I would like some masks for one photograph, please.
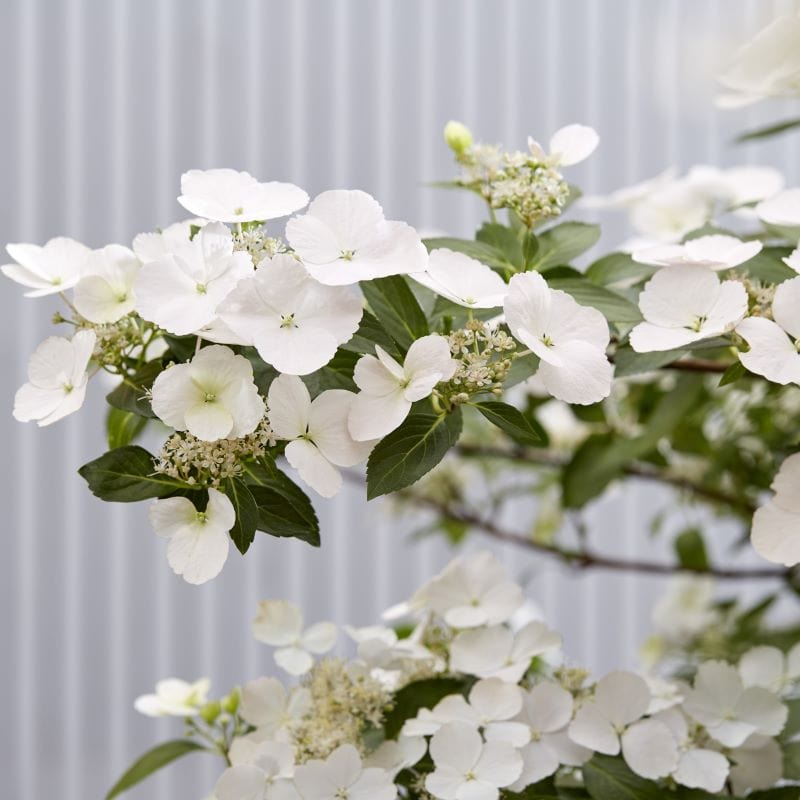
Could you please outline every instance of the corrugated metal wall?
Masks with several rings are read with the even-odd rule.
[[[578,120],[598,127],[603,143],[595,158],[572,173],[588,192],[599,192],[653,174],[669,163],[756,161],[781,165],[797,180],[796,139],[734,150],[726,145],[735,130],[781,110],[715,111],[710,104],[713,66],[726,49],[792,3],[757,0],[426,0],[291,0],[0,0],[0,241],[41,241],[65,233],[97,247],[181,218],[175,199],[180,173],[190,167],[232,166],[265,178],[295,181],[312,193],[331,187],[360,187],[378,196],[388,213],[422,227],[467,234],[482,211],[473,200],[425,188],[423,182],[452,174],[440,130],[449,117],[465,120],[481,138],[523,145],[528,132],[543,138],[561,124]],[[28,800],[97,798],[135,754],[180,726],[136,717],[130,701],[164,675],[210,675],[219,689],[270,669],[271,658],[249,638],[249,621],[258,598],[283,595],[301,603],[310,618],[365,623],[445,562],[450,553],[441,543],[418,543],[376,503],[366,507],[362,492],[349,489],[337,501],[320,505],[326,545],[317,553],[301,544],[260,540],[244,561],[233,555],[221,579],[195,590],[168,572],[162,546],[146,525],[144,507],[105,506],[88,495],[74,468],[102,451],[100,387],[81,414],[46,430],[16,424],[9,415],[14,390],[23,380],[28,355],[49,330],[53,302],[24,300],[18,288],[6,282],[0,291],[2,557],[0,561],[0,707],[6,712],[0,740],[3,795]],[[566,633],[568,653],[599,668],[633,663],[657,583],[633,577],[570,576],[526,555],[500,550],[514,570],[530,575],[529,594]],[[649,487],[638,487],[597,507],[593,517],[610,547],[629,554],[642,550],[638,510],[664,498]],[[141,788],[130,797],[181,800],[202,797],[211,785],[216,766],[198,767],[199,759]],[[623,237],[622,222],[610,220],[608,243]]]

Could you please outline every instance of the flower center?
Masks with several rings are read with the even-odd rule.
[[[128,300],[128,296],[127,292],[125,292],[117,295],[117,299],[116,297],[118,303],[123,303],[127,301]]]
[[[545,345],[546,347],[550,348],[554,346],[553,340],[547,334],[543,334],[540,338],[541,343]]]
[[[293,313],[289,314],[281,315],[281,323],[280,328],[286,328],[297,327],[294,322],[295,315],[296,314]]]
[[[695,318],[695,319],[691,326],[690,326],[692,330],[696,332],[700,332],[704,324],[706,323],[707,319],[705,316],[699,316]]]
[[[205,511],[196,511],[196,519],[198,523],[204,524],[208,521],[207,514]]]
[[[468,771],[464,776],[465,781],[473,781],[477,780],[477,775],[472,771]]]
[[[204,397],[204,402],[207,403],[211,403],[215,402],[217,398],[215,394],[211,392],[205,392]]]
[[[352,260],[356,254],[356,251],[352,250],[343,250],[340,254],[340,259],[348,261]]]
[[[66,383],[62,384],[63,391],[67,394],[71,393],[74,389],[74,386],[69,382],[64,382]]]
[[[196,290],[198,294],[205,295],[207,292],[207,288],[206,284],[202,283],[197,283],[196,286]]]
[[[244,212],[244,208],[240,206],[236,206],[233,211],[234,215],[241,216]]]
[[[51,279],[51,283],[53,286],[57,286],[61,284],[62,280],[61,276],[56,276]]]

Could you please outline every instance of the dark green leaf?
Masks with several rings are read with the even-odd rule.
[[[711,351],[730,347],[730,343],[727,339],[720,337],[714,337],[691,344],[691,348],[677,348],[672,350],[638,353],[627,345],[618,347],[613,358],[615,366],[615,376],[621,377],[644,373],[661,368],[697,351]]]
[[[800,787],[796,786],[793,787],[787,786],[752,792],[746,796],[747,800],[800,800]]]
[[[739,380],[747,374],[747,371],[740,361],[737,361],[729,366],[722,375],[718,385],[721,387],[735,382]]]
[[[250,491],[258,509],[258,529],[273,536],[298,538],[316,547],[320,545],[320,532],[318,519],[310,500],[302,490],[270,461],[260,464],[247,466],[247,479]]]
[[[384,731],[387,739],[396,739],[406,720],[415,717],[420,709],[425,708],[432,709],[440,700],[449,695],[462,693],[465,687],[464,680],[453,678],[430,678],[409,683],[395,693],[391,709],[384,718]]]
[[[506,269],[511,266],[503,253],[484,242],[447,237],[438,237],[423,240],[429,251],[440,248],[444,248],[462,253],[489,266]]]
[[[682,567],[694,570],[708,570],[710,566],[705,544],[701,532],[696,528],[691,528],[684,531],[676,537],[674,544],[676,554]]]
[[[424,413],[411,414],[402,425],[379,442],[370,455],[367,466],[367,494],[370,499],[408,487],[421,478],[438,464],[450,448],[456,444],[462,429],[462,416],[459,408],[450,413],[440,416]]]
[[[107,401],[112,407],[131,412],[149,418],[155,418],[147,394],[157,376],[163,369],[163,361],[155,360],[146,364],[131,378],[126,382],[122,382],[106,396]]]
[[[663,800],[664,792],[657,784],[635,775],[626,765],[622,759],[597,754],[581,768],[587,791],[594,800]]]
[[[429,333],[427,320],[417,301],[405,280],[402,276],[392,276],[360,283],[363,293],[374,315],[385,330],[405,353],[413,341]]]
[[[353,380],[353,374],[356,362],[361,358],[357,352],[339,349],[330,362],[318,370],[302,378],[313,398],[323,391],[330,389],[343,389],[356,392],[357,388]]]
[[[523,266],[524,258],[521,243],[517,233],[509,227],[496,223],[484,223],[476,234],[476,240],[489,246],[502,255],[502,259],[506,262],[507,266],[517,270]]]
[[[169,348],[167,359],[175,361],[179,363],[191,360],[195,353],[197,348],[197,336],[193,335],[183,336],[175,336],[171,334],[164,334],[163,337]]]
[[[577,273],[574,277],[555,277],[547,276],[547,282],[550,288],[564,291],[571,295],[579,304],[596,308],[611,322],[618,323],[635,323],[641,321],[642,317],[638,307],[626,298],[604,287],[593,283]]]
[[[508,389],[526,380],[534,375],[538,370],[540,361],[537,356],[530,354],[520,358],[515,358],[512,362],[510,369],[503,384],[504,389]]]
[[[360,354],[375,354],[375,344],[391,353],[395,353],[395,344],[372,313],[365,310],[358,329],[352,338],[340,348]]]
[[[245,554],[254,540],[256,530],[259,520],[259,511],[253,496],[243,480],[236,478],[228,478],[224,484],[224,490],[234,507],[236,514],[236,520],[230,534],[233,541],[240,553]]]
[[[538,423],[523,414],[515,407],[499,401],[474,402],[473,404],[486,419],[509,435],[514,440],[525,445],[541,445],[546,439],[546,435],[541,429]]]
[[[593,246],[598,240],[600,236],[600,226],[579,222],[564,222],[538,234],[538,253],[531,267],[543,272],[551,267],[564,264],[568,264],[575,258]]]
[[[180,739],[166,742],[155,747],[148,751],[133,764],[114,785],[106,795],[105,800],[111,800],[129,789],[163,767],[178,759],[192,752],[207,750],[203,745],[188,739]]]
[[[243,355],[250,363],[253,370],[254,382],[262,396],[266,397],[272,382],[279,374],[275,368],[263,361],[254,347],[240,347],[239,354]]]
[[[77,472],[87,481],[91,492],[102,500],[116,502],[135,502],[146,499],[165,497],[178,491],[190,488],[186,484],[155,472],[153,458],[149,452],[143,448],[135,445],[130,445],[109,451],[100,457],[82,466]]]
[[[523,265],[523,270],[528,270],[532,268],[535,262],[539,249],[538,237],[530,231],[525,230],[522,235],[522,241],[521,245],[522,249]]]
[[[627,253],[616,252],[602,257],[589,266],[585,273],[586,277],[592,282],[604,286],[630,287],[653,275],[658,267],[638,263]]]
[[[735,142],[740,143],[773,136],[800,127],[800,118],[796,118],[777,123],[741,134],[736,137]]]
[[[783,777],[788,780],[793,780],[800,781],[800,742],[796,741],[783,746],[784,768]]]
[[[139,435],[147,423],[147,418],[132,412],[113,407],[108,409],[106,417],[106,429],[108,446],[111,450],[130,444]]]

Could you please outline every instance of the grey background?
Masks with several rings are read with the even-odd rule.
[[[422,227],[468,235],[481,216],[475,201],[422,186],[453,171],[440,131],[449,117],[464,120],[483,139],[523,147],[528,133],[544,139],[561,124],[578,121],[595,125],[603,140],[595,157],[569,174],[589,192],[605,191],[654,174],[669,164],[758,162],[779,165],[797,182],[797,139],[731,149],[733,132],[790,112],[777,104],[732,113],[712,108],[713,72],[735,44],[793,3],[758,0],[427,0],[260,1],[250,0],[0,0],[0,241],[42,241],[61,233],[94,245],[122,241],[183,216],[175,200],[182,170],[229,165],[268,179],[293,180],[313,194],[327,187],[359,187],[375,194],[391,216]],[[211,676],[217,689],[271,670],[271,654],[249,637],[249,621],[260,597],[287,597],[301,603],[310,621],[327,618],[364,624],[446,562],[452,553],[442,543],[410,539],[414,523],[393,520],[381,504],[366,505],[362,490],[349,489],[333,502],[319,503],[326,543],[319,553],[299,544],[260,539],[244,561],[232,553],[221,579],[197,589],[172,576],[142,507],[107,506],[90,497],[74,469],[102,451],[102,387],[95,386],[83,412],[45,430],[15,423],[9,412],[30,352],[48,334],[55,302],[24,300],[20,288],[6,281],[0,290],[2,556],[0,562],[0,768],[5,796],[27,800],[99,798],[131,758],[161,738],[181,732],[179,723],[140,718],[130,703],[162,676]],[[661,581],[614,575],[572,575],[530,555],[499,548],[514,573],[528,579],[528,594],[565,633],[567,654],[598,669],[634,664]],[[662,546],[644,538],[639,510],[670,499],[651,487],[634,486],[591,509],[596,540],[618,553],[658,555]],[[198,757],[129,796],[176,800],[204,797],[218,768]],[[607,245],[624,237],[624,221],[609,217]]]

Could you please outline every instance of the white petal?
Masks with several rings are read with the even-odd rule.
[[[508,720],[515,716],[522,707],[522,694],[519,687],[504,682],[496,678],[489,678],[477,682],[470,691],[469,698],[470,703],[482,720]]]
[[[745,687],[757,686],[769,689],[773,691],[779,691],[784,676],[785,662],[784,654],[777,647],[759,646],[750,649],[740,659],[738,669]]]
[[[737,324],[736,332],[745,339],[750,348],[748,352],[740,352],[739,357],[741,362],[749,371],[762,376],[771,381],[784,385],[792,382],[800,384],[800,355],[782,328],[773,321],[758,317],[750,317]]]
[[[667,328],[691,328],[698,318],[704,318],[717,300],[719,293],[719,280],[713,272],[703,267],[691,266],[674,266],[661,269],[648,281],[639,297],[639,307],[646,321]]]
[[[524,709],[521,717],[532,729],[541,733],[558,731],[568,725],[571,720],[573,712],[573,698],[571,693],[554,683],[544,682],[536,685],[524,697]]]
[[[276,437],[280,439],[293,439],[307,433],[311,403],[310,395],[305,385],[299,377],[286,375],[279,375],[271,384],[268,393],[269,420]]]
[[[348,430],[353,439],[360,442],[371,441],[382,438],[397,428],[407,417],[412,405],[411,401],[407,401],[400,390],[383,396],[377,396],[360,393],[352,400],[348,416]]]
[[[696,788],[715,793],[721,792],[727,779],[729,771],[729,762],[721,753],[706,749],[692,749],[680,755],[679,765],[672,775],[678,783],[689,788]]]
[[[712,264],[719,269],[733,268],[751,259],[760,252],[763,246],[761,242],[757,240],[745,242],[731,236],[715,234],[696,238],[688,241],[684,246],[686,254],[691,261]]]
[[[154,501],[149,508],[149,521],[157,535],[170,538],[185,528],[194,524],[197,520],[197,511],[194,505],[187,497],[174,497]]]
[[[191,378],[191,366],[187,364],[177,364],[159,373],[155,380],[152,389],[152,404],[153,412],[167,425],[177,430],[186,430],[185,411],[203,398]]]
[[[520,792],[530,785],[539,782],[556,772],[560,765],[559,760],[555,752],[548,747],[544,742],[535,741],[528,744],[520,750],[523,761],[523,767],[519,779],[510,787],[513,791]]]
[[[551,158],[559,165],[564,166],[574,165],[588,158],[594,151],[599,143],[599,136],[593,128],[578,124],[571,124],[560,129],[551,137],[549,145]]]
[[[207,441],[212,441],[227,438],[233,434],[234,420],[230,411],[218,402],[199,402],[186,409],[184,416],[186,427],[197,438]]]
[[[450,664],[451,670],[481,677],[490,677],[505,665],[513,645],[513,634],[506,627],[498,626],[464,631],[458,634],[452,642],[450,650]]]
[[[301,638],[302,646],[311,653],[319,654],[326,653],[334,647],[338,634],[338,630],[335,624],[328,622],[320,622],[311,626],[303,633]]]
[[[755,731],[763,735],[775,736],[783,730],[788,716],[788,709],[772,691],[759,687],[750,687],[745,690],[736,705],[735,710],[738,717],[744,722],[748,723],[754,727]]]
[[[340,472],[325,458],[317,447],[309,441],[298,439],[288,444],[285,451],[285,456],[292,467],[298,470],[300,478],[323,497],[334,497],[342,487],[342,478]]]
[[[383,360],[371,355],[363,355],[355,365],[353,378],[355,383],[361,391],[373,396],[380,397],[397,391],[404,376],[402,365],[398,364],[394,359],[378,347],[384,358],[389,360],[388,367]]]
[[[633,724],[622,734],[621,741],[623,757],[632,771],[642,777],[653,780],[668,776],[678,765],[678,747],[673,735],[664,723],[654,719],[645,719]]]
[[[462,253],[458,253],[445,248],[438,248],[430,252],[426,271],[412,274],[414,279],[455,303],[471,308],[493,308],[501,306],[508,291],[508,287],[498,273],[480,262]]]
[[[298,647],[280,648],[274,652],[274,657],[276,664],[290,674],[297,676],[305,674],[310,671],[313,665],[313,658],[308,652]]]
[[[168,544],[167,553],[168,563],[175,573],[182,576],[189,584],[202,584],[219,574],[227,558],[230,539],[227,531],[217,527],[209,521],[205,525],[199,524],[185,528],[174,535]]]
[[[650,700],[650,691],[644,679],[634,673],[622,671],[613,671],[601,679],[597,684],[595,694],[595,700],[598,708],[605,717],[617,725],[626,725],[640,718],[646,713]]]
[[[90,275],[81,279],[76,286],[74,292],[73,303],[78,312],[86,319],[95,323],[113,323],[135,309],[135,296],[132,288],[125,292],[120,292],[103,277],[96,275]]]
[[[243,764],[226,769],[216,784],[214,791],[217,800],[263,800],[266,782],[264,772],[255,766]]]
[[[773,197],[758,203],[755,209],[759,218],[770,225],[790,227],[800,227],[800,189],[789,189],[781,192]]]
[[[800,339],[800,324],[798,320],[797,310],[800,305],[800,276],[780,283],[776,288],[772,307],[773,317],[776,323],[795,339]]]
[[[761,507],[754,513],[751,535],[751,541],[756,552],[763,558],[774,563],[782,564],[788,567],[800,563],[800,514],[782,508],[772,501]]]
[[[495,741],[489,741],[484,745],[481,755],[474,768],[477,779],[502,788],[510,785],[520,776],[522,768],[522,759],[518,751],[511,745],[505,742]]]
[[[620,751],[620,741],[612,723],[598,710],[595,703],[589,702],[578,710],[568,729],[569,738],[577,744],[594,751],[609,755],[617,755]]]
[[[550,394],[565,402],[582,405],[593,404],[609,396],[613,377],[613,367],[606,356],[605,351],[587,342],[574,341],[555,348],[564,363],[558,366],[542,361],[537,374]]]
[[[639,353],[658,352],[680,348],[691,344],[704,338],[704,334],[681,327],[672,328],[664,327],[647,322],[643,322],[636,325],[630,333],[629,340],[634,351]]]
[[[443,726],[432,737],[429,748],[431,756],[436,766],[445,765],[456,768],[465,774],[473,769],[481,756],[483,745],[480,734],[473,726],[460,722],[451,722]]]
[[[437,335],[428,335],[414,341],[408,351],[403,365],[406,379],[409,383],[404,393],[407,400],[414,402],[422,399],[428,396],[438,382],[451,379],[458,364],[452,359],[448,342],[444,337]]]
[[[267,600],[259,603],[259,613],[252,625],[252,631],[255,638],[263,643],[275,646],[283,646],[291,644],[298,640],[302,630],[303,620],[302,614],[299,608],[293,604],[283,600]]]
[[[344,467],[353,466],[366,460],[374,442],[355,441],[348,431],[348,419],[355,394],[344,390],[325,390],[312,401],[309,415],[308,430],[311,439],[325,458],[333,464]]]
[[[257,727],[267,727],[270,733],[281,725],[283,716],[285,714],[288,700],[286,689],[280,681],[274,678],[262,677],[248,683],[243,687],[239,712],[243,719]]]

